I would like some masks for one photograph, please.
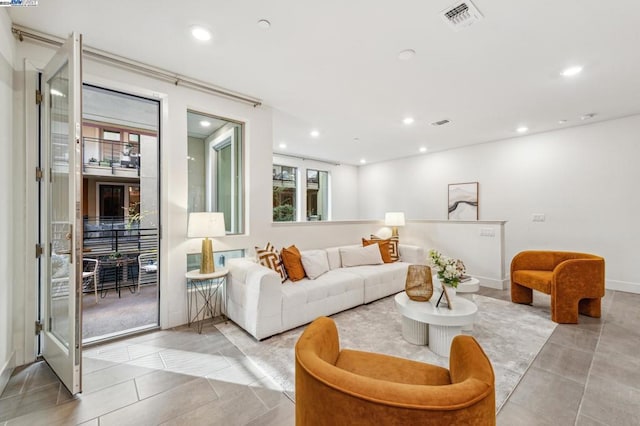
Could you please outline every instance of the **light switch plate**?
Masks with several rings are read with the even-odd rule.
[[[532,217],[532,221],[535,222],[544,222],[545,220],[545,214],[541,214],[539,213],[537,214],[533,214]]]

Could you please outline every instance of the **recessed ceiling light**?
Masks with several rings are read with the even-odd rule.
[[[597,114],[594,113],[590,113],[583,115],[581,118],[581,120],[588,120],[592,118]]]
[[[570,77],[574,76],[578,74],[583,70],[583,66],[573,66],[565,69],[561,72],[561,75],[565,77]]]
[[[204,120],[202,122],[201,120],[199,124],[203,127],[209,127],[211,126],[211,122]]]
[[[420,147],[419,150],[420,153],[425,153],[427,152],[427,148],[425,147]]]
[[[558,124],[563,124],[567,123],[568,120],[564,119],[560,119],[562,120],[558,120]]]
[[[410,125],[411,124],[415,121],[413,117],[407,117],[403,119],[403,123],[406,125]]]
[[[192,36],[198,40],[203,41],[207,41],[211,39],[211,32],[205,28],[199,26],[195,26],[191,28],[191,32]]]
[[[365,160],[364,158],[360,160],[361,165],[362,164],[366,164],[366,158]]]
[[[318,130],[313,130],[310,132],[310,136],[315,138],[319,137],[320,133]]]
[[[280,143],[279,146],[279,148],[284,149],[287,147],[286,143]]]
[[[398,53],[398,59],[401,60],[406,61],[412,59],[415,55],[416,54],[415,50],[411,49],[407,49],[402,51]]]
[[[258,27],[262,29],[269,29],[271,25],[270,21],[266,20],[267,19],[262,19],[257,22]]]
[[[525,126],[521,126],[516,129],[516,131],[519,133],[525,133],[529,130],[528,127]]]

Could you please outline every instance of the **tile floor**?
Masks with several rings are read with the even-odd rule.
[[[0,425],[109,425],[202,424],[225,425],[292,425],[296,422],[294,404],[280,391],[279,387],[261,372],[207,321],[201,335],[186,327],[156,332],[84,350],[83,394],[72,398],[44,362],[40,362],[16,369],[0,399]],[[498,415],[498,425],[640,425],[640,356],[640,295],[608,291],[603,303],[603,318],[599,320],[581,316],[579,325],[559,325]],[[509,300],[509,292],[482,288],[482,295]],[[548,298],[535,298],[541,309],[548,309]]]

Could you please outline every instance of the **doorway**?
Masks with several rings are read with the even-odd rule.
[[[82,327],[83,344],[99,342],[159,327],[159,271],[159,135],[160,103],[156,100],[93,85],[83,84],[82,159],[83,200],[82,205],[83,227],[83,250],[85,273],[88,277],[83,284]]]
[[[122,218],[124,217],[124,185],[109,185],[103,184],[98,187],[100,188],[99,195],[99,205],[100,217],[107,217],[115,219]]]

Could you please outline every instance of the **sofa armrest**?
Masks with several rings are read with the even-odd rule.
[[[278,333],[282,332],[282,302],[281,279],[278,273],[251,260],[242,258],[228,260],[229,274],[229,281],[227,287],[228,317],[238,324],[257,339],[262,339]]]
[[[399,249],[400,261],[415,264],[424,264],[426,259],[423,248],[418,246],[399,244]]]
[[[593,298],[603,297],[605,293],[605,268],[604,259],[600,258],[589,258],[585,259],[571,259],[563,261],[554,269],[551,290],[552,297],[567,300],[570,298],[576,300],[586,297]]]

